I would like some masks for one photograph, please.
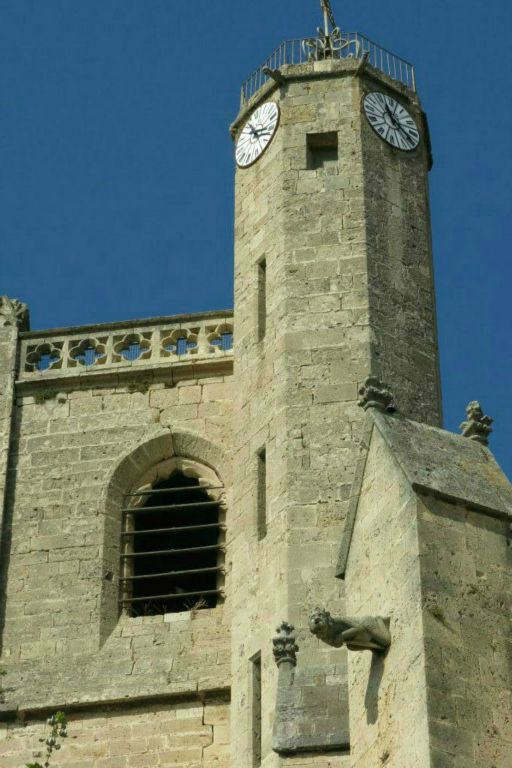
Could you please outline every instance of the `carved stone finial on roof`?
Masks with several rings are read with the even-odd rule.
[[[361,386],[358,391],[360,396],[358,402],[359,406],[366,410],[370,408],[376,408],[385,412],[392,413],[396,411],[393,396],[387,385],[382,382],[377,378],[373,376],[369,376]]]
[[[484,415],[483,411],[478,401],[472,401],[467,406],[466,411],[468,419],[461,424],[460,427],[463,436],[487,446],[489,441],[489,436],[493,431],[491,427],[493,420],[491,417]]]
[[[296,667],[297,659],[296,655],[299,649],[295,641],[294,626],[286,622],[283,622],[277,629],[277,634],[273,639],[273,649],[274,657],[278,666],[284,663],[288,663]]]
[[[21,302],[16,299],[12,299],[4,295],[5,296],[0,296],[0,328],[10,326],[18,326],[22,330],[27,330],[29,323],[29,314],[27,305]]]

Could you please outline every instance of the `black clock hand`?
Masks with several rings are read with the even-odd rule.
[[[406,139],[408,143],[412,143],[411,140],[411,138],[407,132],[400,123],[399,125],[398,123],[398,129],[403,135]]]
[[[395,117],[391,111],[387,103],[385,109],[389,116],[395,128],[399,127],[399,124]]]
[[[408,143],[411,143],[411,138],[400,122],[396,117],[391,111],[387,103],[385,108],[395,128],[402,133]]]

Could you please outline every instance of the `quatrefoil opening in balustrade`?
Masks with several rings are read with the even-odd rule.
[[[207,326],[206,331],[209,348],[209,352],[218,353],[222,353],[230,351],[233,346],[233,326],[230,324],[224,323],[217,326]]]
[[[62,367],[62,351],[63,343],[42,343],[37,345],[29,346],[26,358],[25,371],[30,372],[39,371],[43,372],[52,369],[57,369]]]
[[[104,364],[107,358],[105,350],[106,339],[100,339],[88,338],[80,341],[70,342],[70,351],[69,355],[71,367],[78,365],[89,367],[100,364]]]
[[[199,328],[191,329],[177,329],[167,336],[163,338],[162,345],[162,354],[165,356],[175,356],[180,357],[197,354],[198,348],[198,338]]]
[[[150,358],[152,353],[151,342],[151,333],[146,334],[133,333],[120,337],[115,337],[114,342],[114,361],[118,362],[122,361],[133,362],[140,360],[146,360]]]

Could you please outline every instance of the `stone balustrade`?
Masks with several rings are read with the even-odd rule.
[[[233,319],[231,311],[213,312],[117,323],[21,333],[19,381],[31,381],[65,376],[138,369],[149,369],[157,367],[225,358],[231,358],[233,354]]]

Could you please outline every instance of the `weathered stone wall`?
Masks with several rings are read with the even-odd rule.
[[[270,750],[277,673],[271,657],[270,628],[285,618],[297,626],[300,665],[343,664],[344,652],[325,649],[307,632],[308,613],[316,604],[341,605],[343,587],[332,578],[361,436],[362,411],[357,406],[357,388],[370,372],[389,374],[382,360],[401,358],[400,375],[392,377],[396,396],[406,413],[437,422],[439,417],[435,329],[426,192],[427,146],[424,142],[413,157],[385,147],[360,114],[364,89],[391,88],[387,78],[361,76],[357,61],[321,62],[284,69],[287,82],[263,96],[280,103],[280,126],[267,152],[250,168],[236,171],[235,311],[236,315],[235,374],[234,488],[236,516],[231,533],[234,578],[238,586],[233,613],[233,754],[250,759],[252,731],[247,711],[250,658],[261,650],[263,661],[263,765],[280,764]],[[338,164],[308,170],[307,134],[338,134]],[[267,483],[267,536],[258,542],[255,510],[257,450],[266,445]],[[266,260],[267,314],[265,339],[258,338],[258,262]],[[425,381],[415,373],[416,353],[429,361]],[[392,309],[382,308],[381,287],[368,285],[383,280],[382,271],[390,277],[383,290]],[[413,260],[409,251],[414,225],[421,231]],[[407,312],[401,314],[396,308],[407,293]],[[410,108],[417,117],[420,110],[415,102]],[[390,213],[399,224],[390,226]]]
[[[363,414],[357,403],[357,388],[371,371],[390,378],[403,413],[437,423],[440,414],[426,186],[427,146],[408,156],[386,147],[365,122],[360,109],[365,89],[394,87],[385,77],[364,74],[359,62],[349,59],[292,67],[282,88],[266,91],[281,107],[280,127],[266,154],[251,168],[237,172],[235,236],[235,377],[212,345],[225,326],[223,318],[190,318],[176,325],[146,323],[135,335],[146,351],[132,367],[120,351],[134,336],[131,324],[88,330],[101,357],[90,371],[81,368],[76,355],[89,344],[79,329],[64,329],[50,340],[56,359],[48,373],[36,371],[35,360],[44,338],[24,338],[7,493],[3,575],[6,594],[1,664],[8,669],[5,710],[29,710],[212,691],[232,687],[232,765],[253,768],[254,719],[251,710],[251,659],[262,654],[262,766],[337,768],[351,764],[324,729],[344,706],[338,694],[346,683],[346,652],[321,646],[307,629],[309,611],[317,604],[342,605],[344,585],[334,579],[335,564],[360,443]],[[121,498],[155,466],[173,456],[187,457],[213,472],[228,492],[226,603],[215,610],[134,618],[117,614]],[[320,734],[306,755],[281,758],[273,751],[272,730],[276,701],[277,672],[270,645],[275,626],[285,618],[297,625],[299,681],[318,680],[318,692],[309,684],[302,717],[310,717],[317,696],[319,727],[308,721],[306,735]],[[339,163],[309,169],[307,135],[337,133]],[[258,452],[266,450],[266,536],[258,522]],[[195,355],[169,363],[184,327],[186,343],[196,344]],[[266,333],[261,334],[261,260],[266,264]],[[419,105],[413,100],[409,107],[419,120]],[[417,688],[411,672],[411,696]],[[356,728],[356,750],[362,745]]]
[[[338,477],[334,492],[323,471],[320,453],[310,461],[311,431],[323,405],[332,412],[338,404],[313,403],[313,389],[321,375],[311,360],[329,340],[330,330],[322,330],[332,303],[323,296],[331,279],[335,282],[339,265],[334,253],[332,263],[310,249],[308,266],[302,262],[302,251],[293,258],[293,238],[300,238],[302,246],[312,228],[319,244],[321,237],[317,216],[323,204],[312,193],[306,198],[315,210],[305,215],[291,206],[299,176],[321,189],[326,173],[307,171],[305,124],[315,122],[316,109],[323,110],[325,85],[318,82],[307,104],[303,104],[305,86],[295,83],[281,101],[281,125],[267,153],[250,170],[237,172],[235,280],[235,310],[237,321],[235,348],[235,409],[234,508],[237,512],[232,531],[233,577],[239,587],[233,605],[233,756],[251,765],[252,723],[248,706],[250,658],[262,652],[263,694],[262,749],[264,766],[281,764],[272,750],[272,728],[276,697],[277,670],[272,657],[271,644],[273,629],[283,619],[290,619],[299,629],[299,664],[309,664],[304,628],[307,608],[326,591],[332,596],[340,591],[329,568],[340,530],[336,513],[342,493],[343,474]],[[267,484],[267,536],[258,542],[256,499],[256,453],[264,444],[266,448]],[[258,261],[266,259],[267,314],[265,339],[258,339]],[[314,319],[319,329],[304,333],[299,328],[316,296],[318,305]],[[326,665],[336,654],[323,654]],[[316,508],[322,492],[324,504]],[[340,454],[336,469],[344,462]]]
[[[229,704],[223,701],[207,700],[204,704],[199,701],[173,704],[146,704],[139,706],[112,707],[86,714],[76,713],[69,715],[68,738],[63,740],[61,750],[53,753],[52,766],[64,768],[152,768],[157,766],[179,768],[228,768]],[[0,724],[0,765],[4,768],[17,768],[44,756],[43,746],[37,742],[48,734],[45,721],[29,719],[23,724]]]
[[[468,509],[465,505],[424,497],[418,506],[418,523],[426,661],[426,677],[432,759],[433,766],[459,766],[463,768],[509,768],[512,752],[512,542],[509,522],[490,517],[478,510]]]
[[[394,768],[406,766],[481,768],[509,768],[512,743],[511,709],[512,685],[512,631],[510,620],[512,605],[512,552],[509,520],[498,519],[506,514],[504,510],[471,508],[465,501],[449,502],[426,493],[420,496],[413,489],[377,424],[373,433],[362,486],[346,571],[348,616],[377,615],[391,618],[392,645],[385,657],[367,652],[349,654],[349,677],[352,768],[362,768],[382,764]],[[445,432],[444,446],[454,479],[452,486],[466,490],[460,480],[467,470],[465,448],[479,455],[480,465],[472,465],[482,481],[487,478],[489,499],[494,488],[496,504],[502,505],[505,497],[495,475],[496,466],[485,448],[459,437],[460,452],[453,437]],[[435,460],[428,462],[429,451],[425,447],[423,468],[427,463],[436,479]],[[384,424],[389,433],[393,433],[393,418]],[[443,433],[436,429],[441,450]]]
[[[146,376],[104,380],[93,373],[43,380],[21,386],[17,399],[8,483],[2,565],[6,601],[2,601],[2,653],[0,664],[8,671],[4,709],[54,707],[80,703],[229,688],[229,623],[227,603],[210,610],[160,616],[120,617],[117,601],[119,592],[121,509],[124,495],[154,466],[173,456],[185,456],[214,473],[229,494],[230,487],[231,377],[225,369],[216,375],[208,364],[203,378],[200,363],[186,377],[172,385],[169,370],[154,370],[150,379]],[[229,603],[230,587],[228,575],[226,589]]]
[[[365,651],[349,653],[351,768],[366,768],[383,765],[388,768],[430,767],[429,736],[421,592],[417,511],[417,498],[400,470],[378,430],[374,428],[359,502],[346,573],[347,615],[354,616],[378,615],[391,618],[390,629],[393,642],[385,658]]]
[[[14,398],[14,387],[17,347],[17,327],[0,327],[0,535],[2,529],[5,489],[11,430],[12,412],[12,406]]]
[[[366,119],[361,120],[364,173],[364,202],[368,260],[369,321],[372,331],[372,372],[390,385],[401,413],[411,419],[436,426],[442,426],[442,413],[435,299],[433,275],[430,208],[428,185],[429,150],[426,120],[417,101],[402,100],[418,126],[422,139],[418,151],[400,152],[378,138]],[[397,94],[366,75],[361,82],[362,94],[379,89],[397,99]]]
[[[0,541],[2,534],[8,461],[10,447],[14,393],[18,355],[18,342],[19,330],[28,324],[28,311],[26,306],[5,296],[0,296]]]

